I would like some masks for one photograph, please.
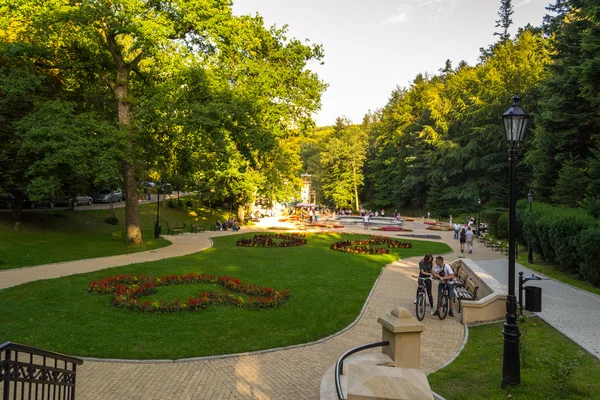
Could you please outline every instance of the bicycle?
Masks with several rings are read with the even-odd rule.
[[[448,313],[449,305],[448,284],[444,282],[443,287],[442,294],[439,296],[438,301],[438,307],[439,311],[437,314],[440,320],[444,320],[446,317]]]
[[[427,294],[425,280],[432,280],[432,277],[422,278],[417,276],[413,276],[413,278],[417,278],[419,286],[416,301],[416,314],[419,321],[423,320],[426,313],[427,307]]]

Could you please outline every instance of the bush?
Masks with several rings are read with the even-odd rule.
[[[508,238],[509,219],[509,215],[508,213],[504,213],[502,214],[501,214],[496,225],[495,234],[497,238]]]
[[[176,208],[176,206],[175,202],[171,199],[167,202],[168,207],[171,208]]]
[[[488,225],[489,232],[497,236],[498,228],[498,221],[502,214],[506,213],[506,209],[488,209],[481,211],[481,217],[482,221],[485,221]]]
[[[106,218],[105,221],[107,224],[116,225],[118,224],[118,218],[115,216],[113,215]]]
[[[191,200],[187,200],[185,203],[186,207],[192,207],[193,205],[192,201]]]
[[[112,239],[116,241],[118,241],[122,239],[122,233],[119,231],[117,231],[112,233]]]
[[[66,219],[67,217],[67,215],[66,211],[62,210],[58,210],[54,212],[53,216],[56,218],[61,218]]]
[[[600,286],[600,246],[597,245],[600,243],[600,228],[593,228],[581,232],[581,233],[571,239],[572,245],[577,248],[578,255],[580,260],[579,271],[585,281],[586,280],[597,286]]]

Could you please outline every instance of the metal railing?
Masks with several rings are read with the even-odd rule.
[[[0,387],[2,395],[2,400],[32,399],[75,400],[76,366],[83,364],[82,360],[61,354],[10,342],[0,343]]]
[[[356,347],[344,353],[339,359],[336,363],[334,372],[335,374],[335,382],[338,400],[344,400],[344,399],[341,387],[340,377],[342,373],[343,369],[343,363],[346,358],[353,354],[366,349],[377,347],[389,346],[389,341],[383,341],[381,342],[372,343]]]

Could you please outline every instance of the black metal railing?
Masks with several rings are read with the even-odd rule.
[[[82,360],[61,354],[10,342],[0,343],[0,387],[2,395],[2,400],[31,400],[35,399],[70,400],[75,400],[76,366],[83,364]]]
[[[342,373],[343,369],[343,363],[346,358],[355,353],[371,348],[378,347],[389,346],[389,341],[383,341],[381,342],[372,343],[356,347],[344,353],[339,359],[336,363],[334,372],[335,374],[335,382],[338,400],[344,400],[344,399],[341,387],[340,377]]]

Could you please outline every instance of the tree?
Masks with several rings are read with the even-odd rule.
[[[363,183],[362,169],[366,153],[366,136],[360,127],[350,124],[350,120],[338,117],[332,134],[325,139],[321,156],[321,167],[323,171],[322,185],[325,196],[331,198],[338,208],[347,207],[360,209],[358,191]]]
[[[511,17],[514,12],[512,2],[512,0],[501,0],[500,8],[498,12],[499,18],[496,22],[495,28],[501,28],[501,32],[495,32],[494,35],[499,36],[500,42],[504,42],[510,39],[510,35],[508,31],[513,22],[512,21]]]

